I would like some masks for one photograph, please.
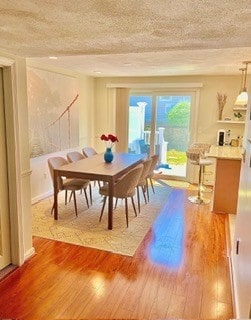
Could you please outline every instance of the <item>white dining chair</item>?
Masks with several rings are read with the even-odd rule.
[[[155,192],[152,179],[153,179],[154,175],[154,171],[157,165],[159,159],[159,155],[156,154],[150,157],[152,160],[151,167],[150,165],[148,176],[147,174],[147,179],[151,180],[150,181],[151,187],[154,194]],[[148,196],[149,198],[149,193],[148,186],[147,184],[147,190]]]
[[[76,191],[79,190],[83,189],[84,191],[86,202],[89,209],[89,203],[87,195],[86,190],[89,184],[88,180],[72,178],[66,178],[58,177],[58,190],[60,191],[65,190],[65,204],[67,204],[67,191],[71,191],[71,195],[73,195],[75,212],[76,216],[78,215],[77,209],[76,196]],[[48,164],[52,181],[54,180],[54,169],[56,169],[64,165],[68,164],[68,162],[65,158],[61,157],[53,157],[48,159]],[[52,211],[53,211],[54,205],[53,203]]]
[[[134,196],[136,192],[136,187],[143,169],[143,165],[141,164],[132,169],[118,180],[117,181],[114,186],[114,197],[117,199],[125,199],[125,205],[126,223],[128,228],[128,203],[127,199],[131,197],[131,200],[135,216],[137,216],[137,213],[134,201]],[[104,198],[99,221],[101,221],[106,203],[107,198],[109,194],[108,186],[106,183],[106,185],[100,188],[99,192]]]
[[[74,162],[84,159],[85,157],[84,155],[77,151],[73,151],[68,153],[67,154],[67,160],[70,162]]]
[[[147,158],[143,163],[143,169],[140,177],[136,187],[137,189],[137,193],[138,209],[139,213],[140,211],[140,190],[141,188],[142,192],[145,202],[146,205],[147,203],[147,199],[149,202],[149,192],[147,192],[148,190],[148,181],[147,176],[149,175],[149,171],[152,163],[152,158]]]
[[[98,154],[94,148],[92,147],[84,147],[82,150],[82,152],[84,156],[84,157],[88,158],[97,154]],[[101,187],[101,184],[99,180],[97,182],[99,187]],[[94,183],[94,187],[96,183],[96,182],[95,180]]]
[[[79,152],[77,151],[74,151],[67,153],[67,157],[68,161],[72,163],[73,162],[79,161],[80,160],[85,159],[85,156]],[[89,192],[91,206],[93,204],[92,191],[92,187],[90,181],[91,180],[85,180],[89,182]]]
[[[97,154],[96,150],[92,147],[84,147],[82,150],[83,155],[86,157],[90,157]]]

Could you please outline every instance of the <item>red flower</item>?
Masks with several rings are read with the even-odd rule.
[[[106,142],[107,146],[108,147],[112,148],[112,146],[113,146],[115,142],[119,142],[118,138],[115,135],[111,134],[107,134],[109,135],[102,134],[100,138],[102,140]]]
[[[111,134],[108,135],[108,140],[112,141],[114,144],[114,142],[118,142],[118,138],[115,136]]]
[[[102,136],[100,138],[101,140],[108,141],[109,139],[106,135],[102,134]]]

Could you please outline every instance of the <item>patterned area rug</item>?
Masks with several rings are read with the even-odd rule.
[[[85,202],[84,195],[77,194],[78,217],[75,216],[73,201],[64,206],[64,192],[59,193],[59,220],[55,221],[50,213],[53,201],[53,197],[48,198],[33,205],[32,208],[32,235],[84,246],[104,250],[123,255],[133,256],[136,250],[142,241],[167,200],[172,188],[167,185],[163,185],[156,182],[155,187],[155,194],[153,194],[151,188],[149,189],[150,193],[150,202],[145,204],[143,199],[141,199],[141,212],[135,217],[129,198],[129,226],[127,229],[125,216],[124,205],[120,199],[113,215],[113,230],[107,230],[107,205],[101,222],[99,222],[99,218],[102,205],[102,199],[98,192],[98,188],[93,186],[93,205],[88,209]]]
[[[184,189],[191,188],[191,187],[190,183],[183,181],[167,180],[166,179],[166,183],[170,186],[176,188],[180,188]]]

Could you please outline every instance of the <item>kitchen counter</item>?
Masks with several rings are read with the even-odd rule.
[[[220,213],[236,214],[237,210],[238,192],[239,186],[240,172],[242,156],[242,148],[238,147],[224,146],[216,146],[212,145],[208,154],[206,155],[209,157],[216,158],[216,167],[215,176],[214,191],[212,209],[213,212]]]
[[[219,159],[226,159],[237,160],[241,160],[242,158],[242,149],[241,147],[223,146],[218,146],[212,145],[208,154],[206,155],[209,157],[211,157]]]

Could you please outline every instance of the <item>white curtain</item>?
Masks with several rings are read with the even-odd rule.
[[[116,144],[115,148],[117,152],[127,152],[128,148],[128,126],[129,104],[129,88],[109,88],[108,91],[108,106],[109,112],[112,116],[110,118],[109,128],[112,128],[114,134],[118,137],[119,141],[120,142]]]

